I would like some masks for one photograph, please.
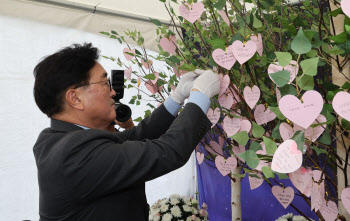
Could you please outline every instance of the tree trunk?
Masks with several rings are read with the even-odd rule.
[[[233,177],[235,178],[235,182],[231,180],[231,192],[232,210],[232,221],[240,221],[242,220],[241,215],[241,201],[240,197],[241,193],[241,179],[237,177]],[[231,172],[234,174],[240,174],[241,168],[242,167],[237,166],[234,171]]]

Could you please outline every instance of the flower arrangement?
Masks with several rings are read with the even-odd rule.
[[[201,209],[199,206],[199,202],[195,199],[193,197],[181,196],[177,194],[172,194],[169,198],[165,198],[161,200],[159,200],[151,206],[149,216],[149,221],[195,221],[208,220],[207,206],[204,202]]]
[[[291,214],[293,213],[289,213],[285,215],[284,215],[276,220],[277,221],[307,221],[307,219],[305,217],[297,215]],[[311,218],[310,220],[312,220]]]

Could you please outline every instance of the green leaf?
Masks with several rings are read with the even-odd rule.
[[[192,71],[196,69],[196,66],[188,64],[184,64],[178,68],[181,70],[190,71]]]
[[[116,31],[112,30],[111,29],[111,33],[115,35],[119,35]]]
[[[155,19],[149,18],[151,22],[158,26],[161,26],[161,22],[159,20]]]
[[[342,54],[346,51],[339,49],[337,45],[336,44],[333,48],[325,52],[329,53],[327,54],[336,55]]]
[[[262,168],[262,172],[263,172],[266,178],[274,178],[275,176],[274,172],[272,171],[270,167],[264,166]]]
[[[277,147],[276,143],[272,140],[264,136],[263,139],[267,154],[273,155],[277,149]]]
[[[281,138],[279,130],[280,122],[279,122],[273,130],[272,133],[271,137],[277,139],[281,139]]]
[[[331,138],[329,133],[327,132],[323,133],[323,134],[319,140],[319,142],[324,143],[322,144],[330,145],[331,143]]]
[[[224,50],[225,48],[226,43],[225,40],[221,39],[215,39],[207,41],[210,43],[214,50],[215,49],[220,48]]]
[[[253,25],[253,27],[258,28],[262,27],[262,22],[257,18],[255,17],[257,16],[254,16]]]
[[[143,120],[141,119],[143,118],[139,117],[133,120],[133,121],[137,122],[141,122]]]
[[[292,59],[292,55],[290,53],[286,52],[275,52],[276,56],[278,60],[279,65],[284,67],[285,66],[289,65]]]
[[[350,83],[349,82],[345,82],[342,87],[344,89],[350,89]]]
[[[221,10],[225,7],[226,3],[226,1],[224,0],[221,0],[217,1],[217,2],[213,4],[214,8],[218,9],[216,10]]]
[[[259,163],[259,159],[255,152],[253,150],[249,150],[237,155],[238,156],[245,160],[248,166],[252,168],[256,168],[257,167]]]
[[[297,54],[303,54],[308,53],[311,49],[311,43],[308,38],[304,35],[302,28],[301,26],[300,28],[297,35],[292,42],[291,47],[292,50]]]
[[[269,106],[269,109],[276,114],[277,118],[281,120],[285,120],[286,118],[281,112],[278,106],[276,107]]]
[[[145,118],[150,115],[151,115],[151,111],[150,110],[146,110],[145,113],[144,118]]]
[[[100,33],[108,36],[111,35],[107,32],[98,32]]]
[[[279,180],[285,179],[289,179],[289,176],[287,174],[275,172],[276,175],[278,176]]]
[[[341,122],[342,127],[346,130],[350,130],[350,122],[345,119],[342,119]]]
[[[298,150],[300,150],[303,154],[304,152],[305,136],[305,133],[302,131],[297,131],[293,136],[291,139],[295,141],[297,144]]]
[[[250,144],[250,150],[252,150],[256,152],[256,151],[261,150],[262,150],[262,149],[261,145],[257,142],[256,141],[252,141]]]
[[[179,64],[180,64],[180,60],[174,55],[172,55],[172,56],[168,58],[168,60],[174,63]]]
[[[276,84],[278,87],[282,87],[288,83],[290,79],[290,72],[286,70],[281,70],[283,71],[279,71],[274,73],[269,74],[270,76]]]
[[[322,153],[327,154],[327,151],[323,149],[321,149],[316,146],[311,146],[311,149],[315,150],[318,156],[319,155]]]
[[[314,79],[313,77],[308,75],[303,75],[305,76],[301,76],[297,78],[298,80],[298,86],[299,86],[301,90],[313,90],[314,88]]]
[[[143,77],[144,79],[155,80],[156,77],[155,74],[151,73],[152,74],[148,74]]]
[[[263,136],[265,132],[264,128],[263,127],[259,125],[254,122],[252,122],[253,124],[253,128],[252,133],[254,137],[259,138]]]
[[[347,33],[345,32],[343,32],[337,35],[328,37],[328,39],[333,40],[335,43],[340,44],[345,43],[347,39]]]
[[[345,25],[345,29],[348,34],[350,34],[350,26],[349,25]]]
[[[231,138],[233,139],[243,146],[245,146],[247,143],[249,139],[248,133],[246,131],[242,131],[242,132],[237,133],[230,137]]]
[[[165,0],[158,0],[161,2],[165,3],[167,1]]]
[[[305,75],[314,76],[317,74],[317,67],[319,59],[319,57],[317,57],[315,58],[307,59],[302,61],[300,64],[300,65],[303,70],[303,72]]]
[[[340,14],[343,14],[343,12],[340,6],[339,8],[328,13],[330,15],[334,17],[335,17]]]
[[[231,174],[234,175],[236,177],[240,178],[244,178],[246,175],[246,173],[242,174]]]
[[[281,94],[281,98],[282,97],[289,94],[292,95],[296,96],[295,95],[297,94],[296,89],[295,87],[289,84],[286,84],[285,86],[278,88]]]

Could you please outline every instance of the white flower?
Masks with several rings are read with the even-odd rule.
[[[172,205],[176,205],[180,203],[179,199],[177,198],[170,198],[170,204]]]
[[[186,221],[192,221],[192,217],[190,216],[188,217],[187,217]]]
[[[153,221],[160,221],[160,214],[155,214],[157,215],[153,216]]]
[[[160,205],[163,205],[168,203],[169,201],[169,199],[165,198],[160,202]]]
[[[160,207],[161,212],[167,212],[169,208],[170,207],[166,204],[161,205],[161,209]]]
[[[174,217],[169,213],[167,213],[163,215],[162,220],[163,221],[172,221],[170,220]]]
[[[160,210],[158,209],[154,209],[153,211],[152,209],[151,215],[154,216],[159,213],[160,213]]]
[[[183,200],[185,204],[190,205],[191,205],[191,199],[188,197],[184,197]]]
[[[201,221],[199,217],[198,217],[194,220],[197,221]]]
[[[189,205],[184,205],[183,208],[185,212],[190,212],[191,211],[191,207],[187,206]]]
[[[175,206],[171,208],[171,214],[175,217],[181,217],[181,211],[179,207],[177,206]]]
[[[307,219],[305,217],[301,216],[294,216],[292,220],[295,221],[307,221]]]
[[[193,214],[198,214],[198,210],[194,207],[191,208]]]
[[[177,194],[174,194],[170,196],[170,199],[174,198],[175,199],[176,198],[177,199],[181,198],[181,196]]]
[[[194,204],[198,204],[198,201],[196,199],[192,199],[192,203]]]

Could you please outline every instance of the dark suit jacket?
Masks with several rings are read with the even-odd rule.
[[[183,166],[188,160],[195,147],[212,125],[201,109],[193,103],[188,103],[178,117],[173,117],[162,105],[135,127],[129,130],[115,133],[94,129],[85,130],[71,123],[52,119],[50,128],[44,129],[39,136],[33,149],[38,170],[38,178],[40,194],[40,207],[39,211],[41,221],[55,220],[94,221],[137,221],[148,220],[149,207],[145,195],[145,182],[151,180]]]

